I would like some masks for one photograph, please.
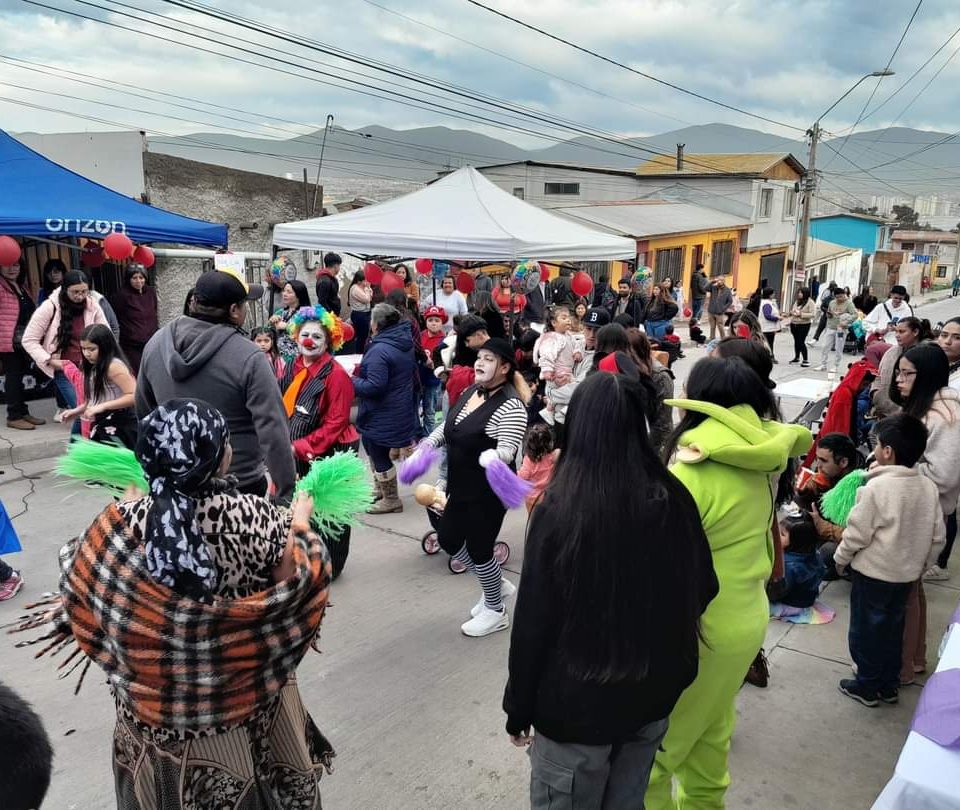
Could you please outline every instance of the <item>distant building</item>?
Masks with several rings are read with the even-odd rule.
[[[954,278],[960,269],[960,255],[958,255],[958,233],[950,231],[920,230],[895,230],[891,237],[891,250],[904,252],[907,256],[906,262],[923,265],[923,275],[930,277],[934,284],[946,284]]]
[[[823,283],[835,282],[840,288],[849,288],[852,294],[856,294],[861,286],[863,253],[861,249],[810,237],[807,244],[806,267],[810,275],[799,286],[809,286],[810,278],[815,276]],[[794,246],[789,247],[789,256],[792,263],[794,257]]]
[[[878,250],[888,249],[890,236],[893,225],[883,218],[863,214],[845,213],[838,213],[812,217],[810,225],[810,237],[853,248],[859,248],[865,256],[871,256]]]

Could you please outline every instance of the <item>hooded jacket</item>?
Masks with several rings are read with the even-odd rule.
[[[371,340],[353,380],[355,394],[360,400],[357,422],[357,428],[363,437],[379,445],[392,448],[407,447],[416,436],[418,429],[414,380],[417,371],[411,327],[408,321],[403,320],[378,332]]]
[[[23,348],[33,359],[39,369],[52,378],[56,372],[49,362],[58,351],[57,336],[61,320],[60,297],[59,286],[35,311],[26,328],[22,340]],[[84,327],[99,323],[110,326],[103,310],[91,294],[85,299],[83,313]]]
[[[242,487],[256,483],[265,473],[264,462],[276,487],[278,500],[287,501],[292,494],[296,476],[287,419],[275,373],[264,353],[236,327],[225,324],[214,324],[191,317],[181,317],[162,328],[151,338],[144,349],[136,389],[136,409],[138,418],[142,418],[160,404],[172,398],[193,398],[205,401],[222,413],[227,421],[234,455],[230,470]]]
[[[701,629],[707,646],[725,653],[756,651],[762,643],[769,618],[765,583],[773,568],[774,552],[771,530],[774,513],[774,490],[778,475],[785,469],[788,458],[807,452],[813,441],[810,431],[801,426],[760,419],[750,406],[740,405],[727,409],[708,402],[674,399],[665,401],[670,406],[707,415],[702,423],[681,435],[673,473],[687,487],[696,502],[713,557],[721,591],[705,611]]]

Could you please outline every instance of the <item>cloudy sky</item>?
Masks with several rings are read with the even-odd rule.
[[[20,0],[0,0],[0,128],[45,132],[138,128],[157,135],[218,131],[284,138],[319,127],[329,112],[343,128],[377,124],[398,128],[440,124],[473,129],[532,148],[551,144],[534,136],[571,137],[584,127],[616,134],[647,135],[698,123],[725,122],[794,138],[863,74],[886,66],[916,5],[857,0],[531,0],[523,3],[483,0],[491,5],[639,70],[780,123],[768,123],[706,103],[570,49],[461,0],[347,0],[231,2],[207,0],[214,8],[255,20],[257,31],[245,30],[159,0],[36,0],[56,11]],[[960,48],[960,34],[946,41],[960,26],[960,7],[955,0],[924,0],[891,66],[898,75],[883,80],[868,109],[879,106],[943,45],[928,66],[857,129],[888,126],[944,64],[942,71],[899,119],[899,125],[950,132],[960,130],[960,58],[950,59]],[[268,36],[267,26],[301,35],[354,56],[461,88],[460,97]],[[826,128],[837,133],[852,125],[878,82],[871,78],[824,120]],[[553,123],[533,123],[475,99],[477,94],[538,110]],[[350,79],[365,83],[368,96],[337,86]],[[94,17],[134,31],[86,20],[65,12]],[[438,103],[459,112],[417,108]],[[485,124],[455,116],[493,118]],[[193,43],[187,48],[159,38]],[[246,63],[196,49],[228,54]],[[395,93],[411,97],[404,106]]]

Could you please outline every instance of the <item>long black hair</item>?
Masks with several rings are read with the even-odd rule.
[[[296,310],[303,308],[308,308],[312,306],[309,296],[308,290],[304,282],[297,279],[293,279],[285,282],[285,286],[289,285],[293,290],[297,298]]]
[[[265,335],[271,339],[271,347],[267,353],[273,363],[280,357],[278,346],[278,333],[275,327],[271,325],[262,325],[251,330],[250,335],[251,341],[255,341],[258,336]],[[329,347],[329,334],[327,337]]]
[[[907,316],[898,320],[897,326],[902,324],[908,326],[911,330],[917,334],[917,343],[930,340],[933,338],[930,321],[927,319],[922,319],[915,316]]]
[[[902,406],[905,413],[922,420],[931,408],[940,390],[949,385],[949,362],[943,349],[937,343],[927,342],[909,348],[897,361],[890,393],[892,400]],[[904,399],[896,385],[901,362],[905,358],[913,364],[917,372],[910,394]]]
[[[54,271],[60,271],[62,280],[67,271],[65,263],[59,258],[50,258],[44,263],[41,276],[42,288],[48,297],[60,284],[56,284],[50,281],[49,274]]]
[[[559,652],[570,672],[581,680],[601,683],[638,681],[647,676],[651,667],[668,656],[697,660],[699,618],[706,604],[701,585],[712,576],[709,549],[694,500],[684,486],[662,464],[650,442],[642,413],[649,409],[643,384],[622,375],[601,373],[590,376],[574,392],[567,415],[564,448],[542,500],[533,512],[530,531],[543,539],[543,559],[549,562],[549,574],[563,598],[549,609],[560,611]],[[585,493],[603,493],[603,497],[584,497]]]
[[[86,305],[86,301],[78,307],[70,298],[67,291],[69,287],[85,283],[89,288],[90,282],[86,274],[78,270],[71,270],[64,274],[59,293],[58,302],[60,310],[60,321],[56,341],[57,350],[62,353],[67,349],[71,341],[73,313],[78,310],[82,312]]]
[[[699,360],[692,369],[686,383],[686,395],[687,399],[709,402],[724,408],[729,408],[739,405],[747,405],[763,420],[777,413],[776,403],[770,390],[764,382],[742,357],[707,357]],[[667,441],[664,451],[664,458],[669,459],[676,449],[681,436],[707,419],[706,414],[690,410],[685,412],[680,422]]]
[[[481,330],[487,331],[487,324],[480,316],[468,314],[462,316],[455,326],[456,340],[451,366],[473,366],[477,358],[478,350],[470,348],[466,342],[468,337]]]
[[[109,375],[109,369],[112,362],[117,358],[129,368],[129,365],[112,332],[108,326],[103,324],[93,324],[88,326],[81,332],[80,340],[95,344],[98,348],[98,357],[96,363],[92,364],[83,356],[84,393],[87,402],[104,399]]]

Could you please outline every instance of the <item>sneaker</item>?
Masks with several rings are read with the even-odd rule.
[[[819,365],[814,368],[814,370],[819,372],[823,372],[827,370],[825,365]]]
[[[484,605],[478,615],[460,626],[463,634],[472,637],[481,637],[509,628],[509,618],[505,608],[500,611],[491,610]]]
[[[505,600],[513,596],[516,592],[516,586],[504,577],[501,583],[501,592],[502,600]],[[471,610],[470,616],[474,618],[478,616],[484,606],[484,598],[482,595],[478,602]]]
[[[899,690],[896,688],[885,689],[878,690],[877,695],[880,701],[886,704],[893,705],[897,704],[899,701]]]
[[[948,571],[936,564],[934,564],[923,574],[922,579],[925,581],[946,581],[950,579],[950,575]]]
[[[799,358],[795,358],[795,359],[790,360],[788,364],[796,364],[800,362],[800,360]]]
[[[23,579],[18,571],[13,571],[12,575],[5,581],[0,583],[0,601],[5,601],[11,599],[19,592],[23,585]]]
[[[817,345],[817,343],[815,339],[809,338],[805,341],[807,345],[813,346]]]
[[[57,408],[53,417],[53,421],[56,423],[63,423],[63,417],[64,409],[60,408]]]
[[[844,679],[839,682],[838,688],[841,693],[867,707],[873,708],[878,706],[879,702],[878,696],[876,692],[865,690],[855,679]]]
[[[808,368],[810,367],[810,363],[807,361],[803,361],[801,364],[801,368]]]
[[[42,418],[34,416],[30,414],[27,414],[22,418],[26,421],[36,426],[38,426],[46,424],[46,420]]]
[[[35,425],[23,418],[12,420],[8,419],[5,424],[8,428],[20,430],[35,430]]]

